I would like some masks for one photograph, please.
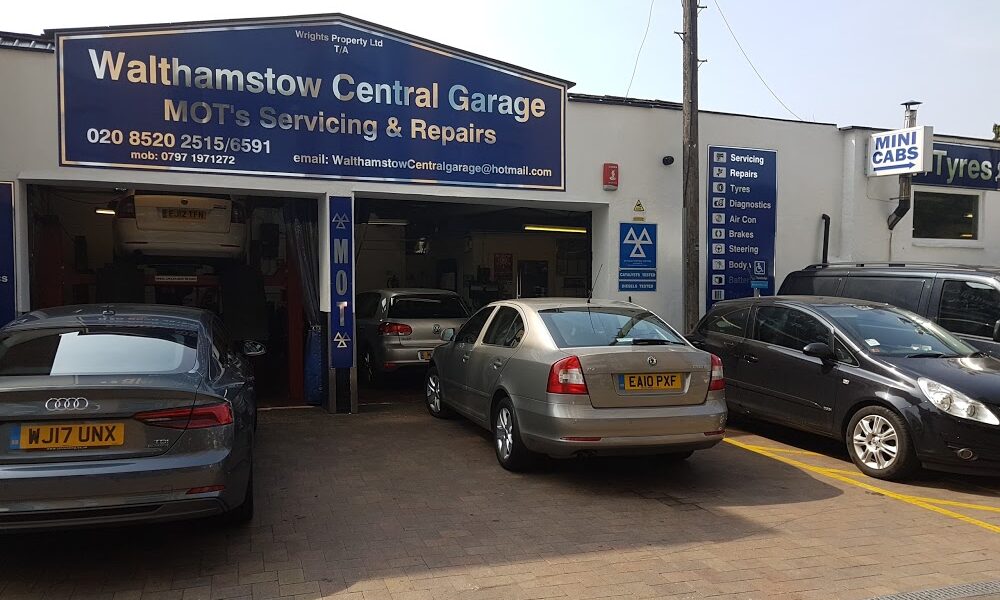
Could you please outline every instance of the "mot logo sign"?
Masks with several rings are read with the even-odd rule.
[[[923,173],[932,170],[933,154],[933,128],[928,126],[915,127],[872,134],[869,140],[867,154],[867,172],[869,176],[898,175],[912,173]]]
[[[353,229],[352,198],[330,196],[329,201],[330,234],[331,296],[330,339],[330,366],[334,368],[350,368],[354,366],[355,349],[354,344],[354,321],[353,264]]]

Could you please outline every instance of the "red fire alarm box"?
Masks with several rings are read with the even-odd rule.
[[[619,181],[619,166],[615,163],[604,163],[603,168],[603,189],[607,191],[612,191],[617,190]]]

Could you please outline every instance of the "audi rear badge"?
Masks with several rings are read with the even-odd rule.
[[[45,403],[46,410],[51,411],[74,411],[85,410],[90,407],[89,399],[82,397],[73,397],[69,398],[49,398]]]

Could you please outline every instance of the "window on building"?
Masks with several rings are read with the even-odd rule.
[[[913,238],[960,240],[975,240],[979,238],[980,198],[978,194],[947,193],[916,191],[914,195],[913,210]]]

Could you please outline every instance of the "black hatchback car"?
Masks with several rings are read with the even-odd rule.
[[[726,301],[715,304],[688,339],[696,346],[717,355],[723,360],[730,411],[845,440],[851,458],[863,473],[882,479],[904,479],[920,467],[957,472],[1000,474],[1000,361],[969,346],[938,325],[914,313],[886,304],[853,299],[803,296],[777,296]]]

